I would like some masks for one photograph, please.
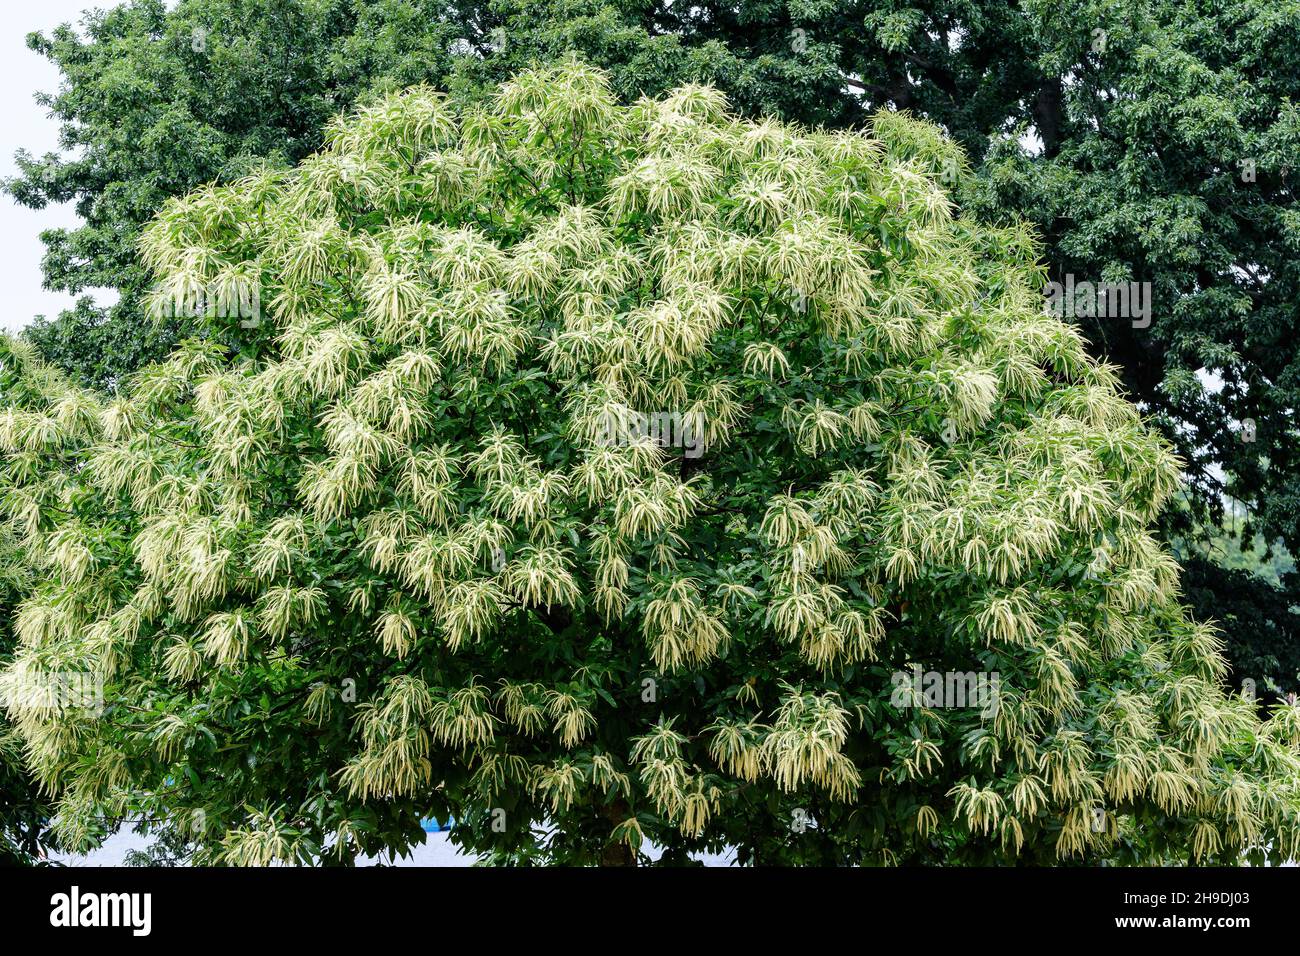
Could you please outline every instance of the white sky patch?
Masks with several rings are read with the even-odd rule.
[[[18,174],[13,154],[22,147],[37,158],[51,151],[59,151],[57,122],[34,99],[36,92],[56,93],[61,75],[51,62],[26,48],[25,36],[32,31],[49,32],[64,21],[78,25],[84,8],[94,5],[93,0],[44,0],[39,4],[12,2],[0,4],[0,132],[0,176],[9,177]],[[26,326],[37,313],[52,318],[75,303],[76,296],[44,289],[40,264],[44,249],[38,235],[45,229],[75,227],[81,223],[72,202],[37,210],[21,206],[6,196],[0,198],[0,286],[3,290],[3,307],[0,311],[0,329],[14,331]],[[85,290],[104,306],[117,300],[116,290]]]

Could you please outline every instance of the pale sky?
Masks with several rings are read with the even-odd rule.
[[[25,35],[35,30],[47,32],[62,22],[78,23],[83,9],[114,6],[111,0],[47,0],[31,4],[9,0],[0,5],[0,177],[15,175],[14,153],[21,146],[37,157],[58,147],[57,124],[34,99],[35,92],[56,92],[60,74],[51,63],[26,48]],[[40,262],[43,250],[38,234],[45,229],[72,226],[78,222],[72,203],[35,210],[18,205],[5,195],[0,198],[0,280],[6,293],[0,313],[0,328],[16,330],[29,323],[37,313],[52,317],[73,304],[76,297],[43,289]],[[110,290],[87,290],[100,304],[110,304],[117,296]]]

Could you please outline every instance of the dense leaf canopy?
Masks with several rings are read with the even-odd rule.
[[[35,770],[60,796],[59,828],[74,843],[108,817],[140,813],[186,828],[204,859],[235,863],[353,857],[418,841],[422,814],[455,815],[455,840],[506,858],[590,863],[655,844],[671,862],[700,847],[737,846],[744,860],[865,863],[1080,859],[1237,861],[1243,852],[1293,853],[1300,721],[1290,706],[1260,724],[1250,701],[1223,696],[1217,637],[1178,605],[1178,569],[1148,527],[1178,483],[1177,462],[1070,326],[1042,312],[1038,249],[1024,228],[989,228],[954,214],[940,180],[961,155],[934,127],[886,111],[863,133],[829,133],[734,117],[716,89],[687,85],[660,99],[619,106],[603,73],[577,64],[520,74],[481,108],[458,107],[424,86],[391,95],[328,127],[326,148],[290,173],[268,171],[171,201],[143,240],[157,314],[259,298],[260,316],[209,307],[201,331],[112,400],[70,384],[15,340],[4,346],[4,508],[41,562],[42,579],[17,608],[18,655],[3,675]],[[898,691],[910,668],[995,677],[992,706],[945,706]],[[107,708],[97,716],[16,693],[68,669],[102,675]],[[643,415],[672,426],[647,435]]]
[[[1124,384],[1187,461],[1186,506],[1170,510],[1163,521],[1215,529],[1227,492],[1249,508],[1245,531],[1300,550],[1295,430],[1296,388],[1296,204],[1290,167],[1300,142],[1296,114],[1300,6],[1295,1],[1081,0],[1015,3],[993,0],[916,2],[767,0],[742,4],[512,0],[449,4],[415,0],[134,0],[86,18],[82,32],[61,28],[28,40],[63,73],[64,87],[44,100],[61,127],[61,155],[21,156],[9,193],[30,206],[75,200],[85,226],[46,232],[45,282],[73,293],[104,284],[122,292],[119,303],[106,311],[89,302],[27,331],[47,359],[97,388],[115,388],[127,373],[165,355],[192,325],[180,316],[155,325],[139,320],[148,277],[135,252],[140,229],[166,199],[209,181],[233,182],[261,159],[290,165],[320,146],[320,128],[335,111],[382,90],[423,82],[473,98],[522,67],[576,50],[610,72],[612,87],[624,103],[691,81],[717,85],[739,111],[841,129],[860,123],[881,106],[910,109],[939,123],[972,155],[978,172],[960,199],[991,221],[1031,220],[1038,228],[1052,279],[1150,281],[1154,321],[1139,329],[1124,319],[1078,317],[1093,354],[1119,366]],[[1251,581],[1269,615],[1240,617],[1226,632],[1236,677],[1295,688],[1300,648],[1275,636],[1300,630],[1295,594]],[[1240,595],[1237,578],[1208,565],[1191,598],[1199,613],[1223,616]]]

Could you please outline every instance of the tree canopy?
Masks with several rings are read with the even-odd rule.
[[[1124,384],[1187,462],[1186,503],[1163,517],[1181,535],[1220,524],[1225,493],[1248,506],[1245,534],[1300,551],[1296,447],[1296,204],[1289,165],[1297,150],[1297,3],[1235,0],[1207,6],[1194,0],[889,2],[781,0],[744,4],[506,0],[448,5],[419,0],[240,0],[136,0],[86,19],[85,37],[64,28],[28,40],[63,72],[64,88],[45,100],[61,124],[65,154],[22,158],[10,195],[32,206],[75,199],[86,226],[47,232],[46,283],[74,293],[102,284],[122,291],[120,304],[105,310],[88,303],[28,331],[48,359],[96,388],[114,388],[133,370],[163,356],[194,327],[183,315],[154,326],[140,319],[147,274],[135,253],[139,231],[165,199],[210,181],[233,182],[259,162],[292,165],[319,146],[323,123],[342,107],[390,89],[425,82],[473,99],[522,67],[576,50],[609,72],[612,88],[624,104],[689,81],[714,84],[742,113],[847,129],[883,106],[912,110],[941,124],[970,154],[976,170],[959,200],[991,222],[1030,221],[1044,238],[1050,279],[1151,282],[1154,321],[1140,329],[1123,319],[1078,316],[1093,355],[1118,364]],[[1273,634],[1300,630],[1294,581],[1285,591],[1251,581],[1273,612],[1257,626],[1242,618],[1226,634],[1241,676],[1294,688],[1300,650]],[[1219,614],[1238,599],[1238,578],[1208,565],[1194,597],[1199,614]]]
[[[1040,249],[1028,229],[957,216],[943,185],[962,153],[932,125],[884,111],[862,132],[825,132],[733,115],[721,91],[697,84],[621,106],[605,73],[576,62],[520,74],[480,105],[453,102],[423,85],[390,94],[327,127],[325,148],[290,171],[269,169],[171,201],[142,239],[154,313],[176,314],[205,299],[194,336],[111,399],[64,380],[17,339],[4,343],[3,508],[41,571],[15,611],[19,649],[1,679],[12,701],[58,672],[91,672],[104,681],[103,713],[51,704],[10,708],[38,777],[59,796],[58,829],[73,845],[128,812],[184,829],[202,861],[349,860],[421,840],[422,815],[455,816],[454,840],[505,861],[630,862],[656,844],[670,863],[697,849],[736,846],[743,861],[830,863],[1287,859],[1295,852],[1300,711],[1283,706],[1261,723],[1250,700],[1224,694],[1218,637],[1179,606],[1179,570],[1150,527],[1178,483],[1178,462],[1071,326],[1042,311]],[[983,675],[981,706],[915,691],[919,673]],[[257,318],[219,304],[259,300]]]

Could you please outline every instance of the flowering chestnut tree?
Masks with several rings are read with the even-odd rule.
[[[343,861],[412,845],[422,816],[455,817],[455,841],[496,861],[579,863],[684,862],[691,852],[735,847],[742,862],[954,863],[1284,859],[1296,850],[1300,720],[1289,706],[1260,723],[1250,700],[1225,694],[1217,636],[1178,605],[1178,568],[1147,528],[1179,483],[1178,463],[1069,326],[1043,312],[1036,242],[1023,228],[991,228],[958,215],[943,186],[964,173],[960,153],[931,125],[883,112],[865,132],[827,133],[735,118],[715,89],[687,86],[660,100],[618,105],[601,72],[573,63],[518,75],[483,106],[457,106],[427,87],[387,96],[331,124],[325,149],[299,165],[172,201],[143,238],[157,313],[200,312],[204,331],[110,401],[71,386],[14,340],[3,345],[3,507],[40,574],[15,611],[16,648],[1,681],[33,771],[58,797],[59,832],[76,844],[120,817],[143,815],[189,841],[199,862]],[[67,671],[97,674],[105,705],[95,712],[22,691]]]

